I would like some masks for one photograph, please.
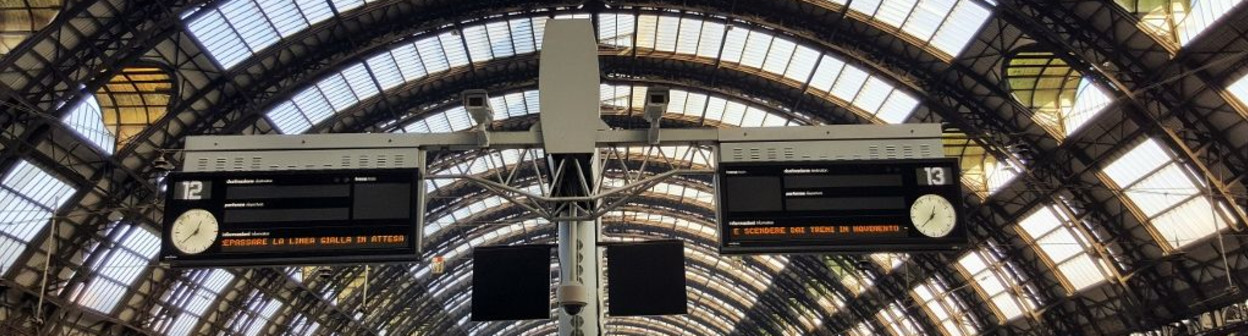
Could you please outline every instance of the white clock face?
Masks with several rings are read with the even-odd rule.
[[[910,211],[910,217],[916,229],[921,233],[930,237],[943,237],[949,234],[953,230],[956,223],[956,210],[950,202],[941,196],[933,194],[926,194],[918,198],[912,205]]]
[[[213,214],[203,209],[193,209],[183,213],[173,222],[170,237],[175,248],[185,254],[195,254],[202,253],[214,244],[218,237],[218,222]]]

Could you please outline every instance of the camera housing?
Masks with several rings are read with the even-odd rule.
[[[666,112],[670,98],[670,90],[666,88],[651,88],[646,92],[646,97],[643,117],[652,124],[656,124],[661,119],[663,114]]]
[[[489,95],[487,91],[482,89],[472,89],[461,92],[462,104],[464,107],[480,128],[486,127],[494,121],[494,112],[489,103]]]
[[[564,284],[559,287],[556,295],[557,303],[568,315],[578,315],[588,303],[588,296],[585,287],[579,284]]]

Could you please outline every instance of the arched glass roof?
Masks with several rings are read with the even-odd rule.
[[[889,82],[835,56],[796,43],[766,30],[744,27],[728,30],[724,23],[672,16],[621,14],[600,14],[600,41],[609,47],[634,48],[706,58],[706,62],[721,61],[755,69],[799,83],[809,82],[810,87],[828,94],[828,98],[854,110],[890,123],[902,123],[918,105],[918,100]],[[315,85],[299,91],[288,100],[277,103],[266,115],[281,132],[289,134],[301,133],[360,102],[403,84],[464,69],[468,64],[521,54],[530,54],[539,49],[546,17],[509,19],[491,37],[488,24],[467,26],[460,30],[444,32],[391,46],[388,50],[366,57],[366,61],[343,66],[343,70],[320,79]],[[637,37],[635,46],[617,27],[636,25],[635,31],[649,26],[654,40]],[[524,111],[532,111],[535,106],[532,97],[525,97]],[[510,113],[519,113],[519,106],[505,105]],[[702,40],[703,30],[715,38]],[[484,44],[499,48],[472,48]],[[675,29],[676,25],[697,28]]]
[[[176,270],[152,264],[158,208],[147,203],[154,147],[174,151],[185,134],[256,132],[302,133],[335,130],[388,99],[414,93],[437,105],[366,120],[342,128],[418,132],[465,129],[471,120],[434,91],[479,84],[508,87],[491,101],[512,127],[541,110],[524,77],[495,82],[470,76],[487,64],[488,72],[533,60],[547,17],[595,17],[604,59],[623,64],[658,64],[667,67],[635,78],[626,72],[601,89],[604,115],[629,115],[649,83],[678,83],[667,118],[692,127],[772,126],[828,123],[828,106],[839,106],[866,123],[943,122],[967,173],[975,248],[963,254],[847,257],[734,258],[717,255],[705,180],[688,179],[660,185],[607,217],[608,241],[675,237],[687,242],[694,314],[677,318],[631,318],[610,322],[606,328],[624,334],[804,334],[826,329],[848,334],[977,333],[1120,334],[1197,326],[1202,313],[1244,303],[1243,295],[1220,288],[1242,288],[1243,238],[1231,231],[1242,229],[1248,80],[1236,53],[1245,38],[1235,30],[1245,11],[1241,0],[1133,2],[934,0],[829,1],[707,2],[572,7],[523,1],[505,9],[481,2],[456,3],[482,15],[457,24],[418,24],[402,34],[358,34],[406,18],[448,9],[437,2],[289,0],[224,0],[182,9],[178,4],[104,1],[68,2],[64,19],[52,20],[44,1],[23,0],[15,9],[0,5],[0,13],[29,29],[0,28],[3,82],[6,136],[0,139],[0,272],[15,301],[0,302],[13,321],[28,321],[45,266],[55,276],[39,317],[53,333],[262,334],[409,332],[536,334],[553,332],[553,323],[472,324],[465,318],[467,262],[437,276],[422,264],[375,267],[375,273],[407,278],[362,299],[363,278],[341,267],[328,278],[289,276],[294,269]],[[473,245],[551,240],[548,227],[465,183],[431,181],[432,190],[461,196],[438,201],[439,227],[430,227],[431,252],[462,258]],[[541,153],[484,154],[450,152],[437,167],[476,174],[541,157]],[[111,83],[135,66],[171,69],[137,101]],[[1043,65],[1012,63],[1020,51],[1036,52],[1035,46],[1046,46]],[[727,89],[700,90],[729,78],[747,80]],[[628,158],[670,155],[630,147]],[[113,209],[125,209],[126,221],[105,220]],[[49,125],[26,128],[30,115]],[[1033,87],[1018,87],[1013,79],[1032,81]],[[46,18],[53,28],[35,33]],[[111,110],[133,109],[130,118]],[[500,218],[496,225],[471,225]]]
[[[332,17],[346,14],[365,4],[364,0],[229,0],[184,14],[188,30],[224,69],[230,69],[265,49]],[[813,3],[842,8],[848,5],[852,17],[881,27],[891,33],[905,35],[907,41],[939,53],[944,57],[955,57],[964,49],[991,14],[991,7],[986,3],[973,0],[897,1],[872,0],[868,1],[809,0]],[[525,47],[532,51],[533,45],[509,45],[498,42],[509,38],[502,36],[517,26],[501,23],[489,25],[466,27],[463,33],[479,36],[466,45],[474,60],[485,60],[481,56],[503,57],[524,52]],[[639,45],[643,46],[657,32],[676,32],[685,33],[688,29],[665,26],[658,30],[646,28],[644,23],[637,29]],[[624,42],[625,37],[615,36],[607,42]],[[259,21],[255,14],[261,14]]]

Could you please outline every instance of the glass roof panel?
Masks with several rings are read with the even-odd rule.
[[[978,334],[978,329],[972,318],[955,299],[952,292],[936,277],[932,277],[912,289],[911,293],[940,328],[949,336],[962,336]]]
[[[1057,275],[1067,280],[1076,292],[1106,280],[1109,275],[1097,265],[1103,265],[1095,256],[1088,252],[1092,250],[1090,242],[1082,231],[1072,227],[1073,223],[1067,220],[1059,219],[1059,210],[1050,205],[1041,207],[1019,221],[1019,226],[1025,234],[1034,242],[1034,246],[1042,252],[1058,269]]]
[[[1182,45],[1186,45],[1197,38],[1210,27],[1216,23],[1226,14],[1241,4],[1242,0],[1191,0],[1187,15],[1179,22],[1178,31],[1179,40]]]
[[[276,29],[280,36],[287,37],[292,35],[307,28],[308,24],[297,7],[292,5],[291,1],[287,0],[259,0],[257,3],[265,15]]]
[[[880,116],[890,121],[903,120],[918,103],[907,95],[893,96],[897,89],[890,84],[855,67],[783,38],[775,38],[771,32],[746,28],[733,29],[722,35],[723,24],[707,22],[698,19],[648,15],[602,14],[602,19],[617,25],[613,34],[626,34],[618,29],[634,25],[640,31],[638,44],[671,52],[706,55],[724,45],[724,61],[735,62],[804,83],[809,77],[815,88],[833,91],[837,97],[871,114],[888,112]],[[510,54],[513,44],[516,52],[532,52],[527,41],[539,39],[544,18],[522,18],[508,21],[463,27],[461,33],[448,32],[397,46],[390,50],[367,58],[367,69],[359,63],[347,65],[340,73],[330,75],[318,82],[319,95],[306,88],[293,98],[296,110],[279,103],[267,113],[277,129],[287,134],[308,130],[293,115],[297,109],[313,126],[357,103],[380,93],[367,84],[366,73],[383,89],[392,88],[401,84],[396,73],[402,74],[403,82],[419,80],[429,75],[467,64],[470,52],[473,61],[480,62]],[[750,119],[751,125],[773,124],[793,124],[789,119]],[[745,111],[728,111],[726,122],[739,126]],[[616,38],[608,33],[600,42],[607,44],[631,43],[631,38]],[[816,59],[822,64],[814,77]],[[836,82],[835,89],[828,88],[828,81]],[[601,26],[600,30],[611,30],[610,26]],[[865,82],[867,91],[860,93]],[[656,39],[647,41],[646,35]]]
[[[1188,167],[1163,148],[1153,138],[1148,138],[1105,167],[1103,172],[1121,188],[1125,197],[1148,217],[1145,222],[1151,226],[1151,230],[1164,245],[1174,248],[1181,248],[1214,235],[1232,221],[1230,211],[1220,204],[1215,207],[1208,197],[1203,197],[1206,187]],[[1208,225],[1194,225],[1190,223],[1200,223]]]
[[[208,309],[225,287],[234,280],[234,275],[227,271],[219,269],[208,269],[193,272],[182,284],[192,286],[191,294],[176,302],[165,302],[172,306],[180,308],[182,312],[169,327],[166,334],[176,336],[191,335],[200,318]]]
[[[1004,262],[990,251],[981,248],[968,253],[959,259],[958,264],[969,277],[969,282],[979,288],[982,295],[986,296],[993,306],[1001,315],[1005,321],[1012,320],[1021,316],[1032,309],[1036,305],[1028,298],[1019,297],[1014,289],[1018,282],[1004,267]]]
[[[83,306],[108,315],[126,295],[129,288],[139,276],[149,267],[159,248],[159,238],[153,233],[143,228],[132,225],[119,225],[110,236],[110,242],[98,246],[92,254],[96,255],[94,261],[88,265],[89,272],[96,275],[83,287],[78,289],[73,295],[74,301]]]
[[[930,46],[955,57],[959,55],[972,40],[977,36],[980,29],[991,15],[991,10],[969,0],[959,0],[951,12],[947,15],[942,15],[944,22],[930,41]],[[937,13],[929,13],[930,16]]]
[[[888,306],[881,310],[875,315],[882,325],[886,326],[890,333],[894,336],[904,336],[917,335],[921,334],[921,330],[915,322],[907,312],[901,308],[902,306],[897,300],[888,304]]]
[[[856,0],[847,2],[851,16],[895,28],[901,32],[919,41],[919,46],[933,49],[948,56],[957,57],[991,15],[991,10],[983,7],[971,0]],[[845,0],[810,0],[828,2],[843,6],[847,5]]]
[[[25,160],[21,160],[0,182],[0,251],[4,255],[0,259],[0,272],[7,272],[11,270],[14,262],[22,253],[33,238],[47,227],[48,220],[75,191],[72,187]]]
[[[1241,105],[1248,107],[1248,75],[1245,75],[1227,87],[1227,91],[1235,98],[1239,101]]]
[[[107,155],[111,155],[115,151],[116,143],[115,137],[107,128],[105,124],[99,103],[95,95],[85,95],[65,116],[62,121],[66,124],[76,133],[87,140],[92,145]]]

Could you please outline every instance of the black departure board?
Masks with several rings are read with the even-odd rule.
[[[250,266],[413,261],[418,260],[418,206],[421,178],[417,169],[368,170],[173,173],[168,178],[162,236],[161,260],[177,267],[220,266]]]
[[[967,235],[962,214],[962,194],[958,160],[950,159],[859,160],[811,162],[755,162],[721,163],[718,172],[719,221],[721,233],[721,254],[767,253],[880,252],[911,252],[956,250],[967,246]]]

